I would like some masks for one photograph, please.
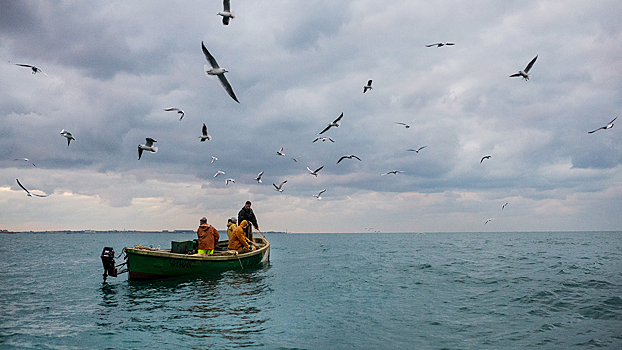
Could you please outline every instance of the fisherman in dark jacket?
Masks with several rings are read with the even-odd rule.
[[[253,241],[252,230],[251,224],[256,230],[259,230],[256,218],[254,213],[251,207],[251,202],[247,201],[238,214],[238,221],[240,224],[243,220],[247,220],[249,224],[245,230],[245,235],[249,240]]]

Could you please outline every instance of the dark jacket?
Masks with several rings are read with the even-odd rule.
[[[255,215],[252,209],[247,209],[244,205],[240,211],[239,210],[238,217],[238,223],[240,223],[244,220],[247,220],[247,222],[251,223],[254,227],[258,229],[259,228],[257,222]]]

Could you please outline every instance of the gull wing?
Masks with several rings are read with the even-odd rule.
[[[612,120],[607,124],[613,124],[613,123],[617,118],[617,116]]]
[[[362,160],[358,157],[354,155],[352,155],[352,157],[360,161]]]
[[[530,70],[537,59],[538,57],[538,55],[536,55],[529,63],[526,67],[524,71],[526,73],[530,72],[528,71]]]
[[[202,49],[205,56],[207,60],[213,68],[219,68],[219,66],[215,59],[209,52],[206,48],[203,42],[202,43]]]
[[[230,17],[228,16],[223,16],[222,19],[223,25],[228,25],[229,23]]]
[[[208,129],[205,123],[203,123],[202,130],[202,134],[203,136],[207,136],[208,134]]]
[[[31,193],[22,185],[18,179],[16,179],[17,182],[20,187],[29,194]]]
[[[321,190],[318,194],[319,197],[322,193],[326,192],[326,189]]]
[[[286,182],[287,184],[287,180],[283,181],[279,186],[279,190]]]
[[[324,133],[329,130],[329,129],[333,126],[329,124],[326,128],[319,133],[319,135],[323,134]]]
[[[230,96],[237,102],[239,103],[239,101],[236,96],[231,86],[227,80],[224,74],[218,74],[218,77],[221,83]]]
[[[180,109],[175,107],[171,107],[167,108],[164,108],[164,111],[180,111]]]
[[[335,119],[333,123],[337,123],[338,122],[342,119],[343,115],[343,111],[340,116],[336,119]]]
[[[323,169],[324,166],[322,166],[320,167],[313,172],[316,173]]]
[[[437,46],[441,44],[442,43],[433,43],[435,44],[424,45],[427,47]]]
[[[448,42],[446,43],[444,44],[446,45],[455,45],[455,43]]]
[[[151,138],[146,138],[146,142],[145,146],[150,147],[152,147],[154,142],[158,142],[157,141]]]
[[[16,65],[24,67],[33,68],[34,68],[34,66],[26,64],[14,64]]]
[[[138,160],[140,160],[143,152],[143,150],[139,145],[138,150]]]
[[[518,77],[522,75],[520,73],[516,73],[509,76],[510,77]]]
[[[225,12],[230,12],[230,0],[224,0],[223,3],[223,7]]]
[[[343,156],[341,157],[340,157],[337,163],[338,165],[343,159],[347,158],[347,156]]]

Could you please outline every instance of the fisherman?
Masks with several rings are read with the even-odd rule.
[[[249,224],[245,230],[244,233],[247,238],[252,241],[253,239],[251,223],[256,230],[259,230],[256,218],[254,213],[251,207],[251,202],[246,200],[245,206],[241,208],[238,214],[238,222],[240,223],[245,219]]]
[[[231,241],[234,231],[237,227],[237,218],[233,217],[229,219],[227,225],[227,230],[228,240]]]
[[[198,253],[212,255],[215,247],[218,243],[219,238],[219,234],[217,230],[212,226],[207,223],[207,217],[200,218],[200,225],[197,231],[198,239]]]
[[[245,220],[241,221],[239,226],[237,226],[233,233],[231,238],[229,240],[228,248],[232,250],[236,250],[239,252],[245,252],[253,250],[252,246],[252,242],[244,235],[244,231],[248,225],[248,222]]]

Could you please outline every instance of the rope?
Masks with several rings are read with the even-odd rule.
[[[241,262],[241,258],[240,260],[239,255],[237,251],[235,251],[235,254],[239,261],[241,268],[244,269],[242,264]]]

